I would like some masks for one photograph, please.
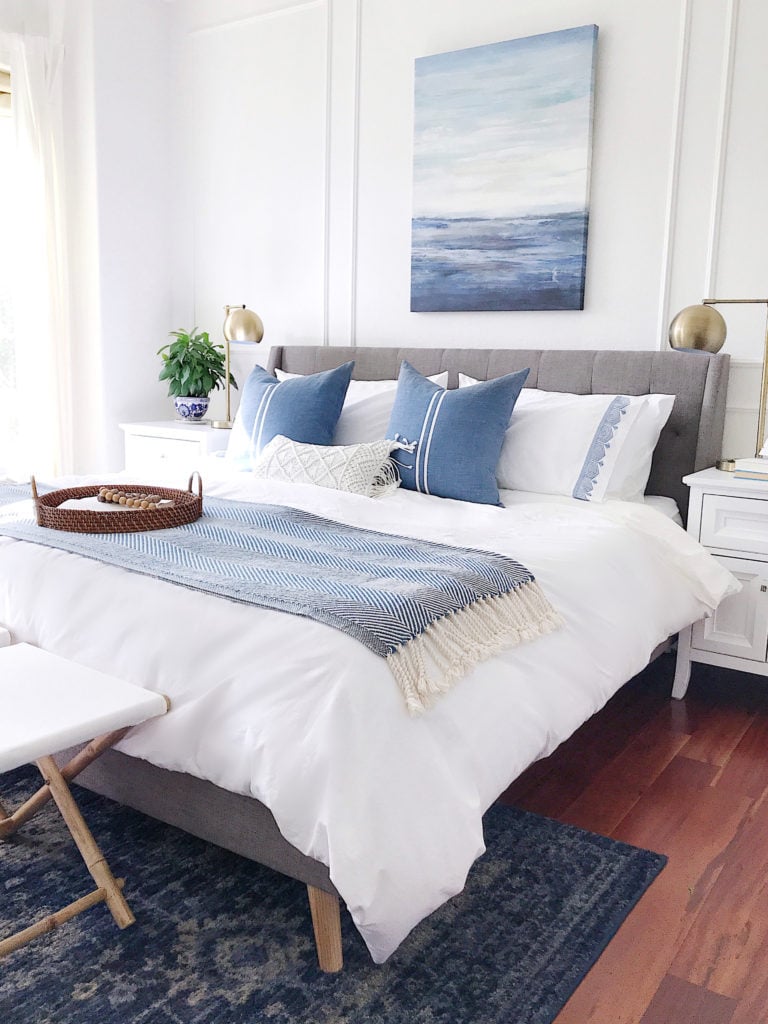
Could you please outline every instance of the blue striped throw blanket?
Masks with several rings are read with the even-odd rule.
[[[290,507],[206,498],[204,515],[194,523],[164,530],[118,534],[85,534],[64,532],[37,526],[31,502],[0,510],[0,535],[53,547],[225,598],[303,616],[333,626],[360,641],[374,653],[387,659],[411,712],[421,711],[473,666],[502,649],[553,630],[561,621],[530,572],[513,559],[492,553],[376,532],[339,523]],[[20,489],[0,486],[0,504],[19,501]]]

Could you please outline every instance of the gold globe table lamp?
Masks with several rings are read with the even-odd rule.
[[[240,342],[252,342],[257,344],[262,340],[264,333],[263,324],[259,316],[244,305],[232,306],[226,304],[223,331],[225,342],[226,415],[225,420],[211,422],[214,428],[231,429],[233,425],[231,418],[230,354],[230,345],[231,341]]]
[[[727,331],[726,322],[720,313],[711,307],[718,305],[731,304],[761,304],[766,306],[766,328],[763,349],[762,372],[755,454],[758,458],[765,442],[766,399],[768,398],[768,299],[704,299],[700,305],[689,306],[680,311],[671,322],[669,330],[669,341],[672,348],[704,351],[712,353],[718,352],[724,343]]]
[[[726,323],[722,315],[709,304],[687,306],[675,316],[670,325],[669,332],[670,346],[675,349],[692,349],[716,354],[722,347],[726,339],[727,329]]]

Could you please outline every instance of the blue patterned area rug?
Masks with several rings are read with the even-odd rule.
[[[0,961],[0,1020],[15,1024],[340,1024],[550,1024],[663,865],[664,857],[512,808],[496,806],[484,818],[488,853],[473,868],[465,891],[417,927],[385,965],[374,966],[347,915],[343,913],[345,968],[339,975],[323,975],[316,965],[305,886],[74,786],[78,801],[116,875],[127,877],[126,892],[138,923],[120,932],[102,904]],[[0,938],[93,888],[60,816],[49,805],[11,841],[0,844]],[[27,795],[39,776],[26,767],[0,777],[0,792],[7,807]]]

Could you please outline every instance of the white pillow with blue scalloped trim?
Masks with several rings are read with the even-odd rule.
[[[566,495],[590,501],[601,501],[610,498],[641,501],[650,472],[653,452],[674,404],[674,396],[658,394],[635,396],[609,395],[580,395],[524,388],[519,397],[506,435],[497,469],[497,477],[500,488]],[[474,378],[459,373],[459,387],[466,387],[476,383]]]
[[[499,488],[570,496],[587,501],[605,500],[609,482],[641,407],[627,395],[581,395],[524,389],[518,399],[505,436],[496,472]],[[460,387],[470,386],[471,379],[462,374],[459,379]]]
[[[640,403],[640,411],[631,429],[629,437],[622,449],[620,460],[610,479],[606,497],[630,501],[643,501],[651,470],[653,456],[662,430],[671,415],[675,400],[675,395],[651,394],[640,396],[634,396],[632,400]]]
[[[524,392],[520,397],[506,433],[497,470],[500,486],[511,489],[567,495],[587,501],[601,501],[605,499],[609,483],[640,407],[627,396],[578,395]]]

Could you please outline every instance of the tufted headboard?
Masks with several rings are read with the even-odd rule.
[[[530,367],[526,387],[583,394],[598,393],[640,395],[654,392],[677,395],[671,416],[662,433],[653,460],[648,493],[674,497],[685,519],[688,505],[688,488],[680,482],[684,475],[713,465],[721,455],[729,365],[729,355],[674,351],[546,350],[305,346],[279,346],[271,349],[268,368],[303,374],[329,369],[354,358],[353,378],[367,380],[396,378],[403,358],[426,376],[448,370],[450,387],[457,387],[459,371],[484,380]]]

